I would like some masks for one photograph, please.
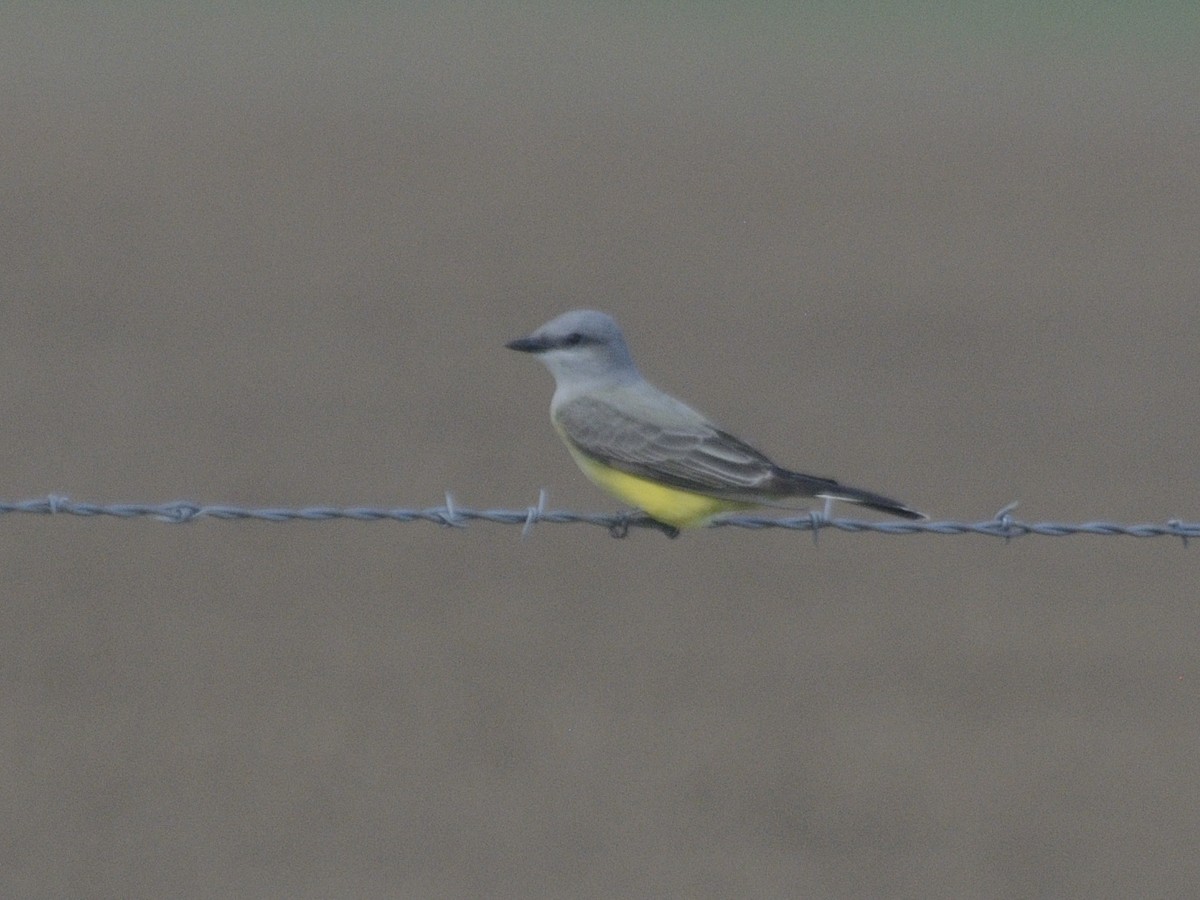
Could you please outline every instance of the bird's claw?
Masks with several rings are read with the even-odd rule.
[[[669,537],[673,539],[679,536],[680,529],[652,518],[640,510],[635,509],[620,513],[617,519],[609,528],[610,536],[617,539],[622,539],[628,536],[629,530],[632,526],[653,528],[661,531]]]

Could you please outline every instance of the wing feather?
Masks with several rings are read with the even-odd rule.
[[[640,415],[637,401],[619,406],[597,397],[579,397],[556,407],[553,418],[568,440],[582,453],[619,470],[684,489],[726,499],[755,501],[814,493],[837,484],[831,480],[805,476],[802,483],[775,465],[767,456],[737,438],[716,428],[692,409],[662,396],[675,405],[661,406],[655,403],[652,416]]]

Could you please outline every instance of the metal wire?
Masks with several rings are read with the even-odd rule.
[[[422,509],[406,508],[314,506],[298,508],[269,507],[249,508],[225,504],[203,504],[191,501],[176,501],[158,504],[77,502],[58,495],[12,502],[0,501],[0,514],[44,514],[88,517],[149,518],[176,525],[205,519],[273,522],[350,520],[361,522],[425,522],[451,527],[465,527],[473,521],[522,526],[522,533],[527,535],[535,524],[587,524],[606,528],[613,536],[623,537],[630,528],[654,528],[675,536],[676,530],[634,512],[621,514],[581,513],[546,508],[546,492],[542,490],[535,505],[522,509],[474,509],[458,507],[447,493],[444,505]],[[1186,544],[1189,538],[1200,537],[1200,523],[1171,519],[1159,523],[1121,524],[1107,521],[1071,522],[1024,522],[1011,516],[1016,504],[1010,504],[985,520],[974,522],[938,520],[912,521],[884,520],[862,520],[829,516],[829,509],[788,517],[733,515],[719,517],[706,526],[754,529],[778,528],[811,532],[815,538],[822,529],[890,535],[934,534],[939,535],[973,534],[1009,539],[1033,535],[1054,537],[1074,535],[1149,537],[1176,537]]]

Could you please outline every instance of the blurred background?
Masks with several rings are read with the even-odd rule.
[[[567,308],[598,307],[617,316],[646,375],[789,466],[891,494],[939,518],[981,520],[1015,499],[1026,521],[1200,519],[1197,289],[1200,200],[1200,76],[1194,7],[1162,4],[1160,14],[1019,4],[511,4],[8,6],[0,16],[0,302],[3,498],[400,506],[528,507],[544,487],[554,508],[617,509],[578,474],[547,422],[550,376],[503,344]],[[613,539],[596,527],[471,525],[194,523],[13,516],[0,520],[0,894],[9,897],[1185,897],[1200,883],[1200,551],[1172,539],[915,537],[719,530]]]

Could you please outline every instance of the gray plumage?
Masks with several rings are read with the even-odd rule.
[[[524,338],[508,343],[509,348],[539,355],[557,381],[550,414],[557,428],[579,453],[620,471],[694,493],[752,505],[785,505],[797,499],[818,497],[845,500],[905,518],[918,519],[924,515],[889,497],[840,484],[836,480],[803,474],[780,467],[756,449],[714,425],[700,413],[645,381],[634,365],[617,324],[610,316],[594,311],[575,311],[563,314]]]

